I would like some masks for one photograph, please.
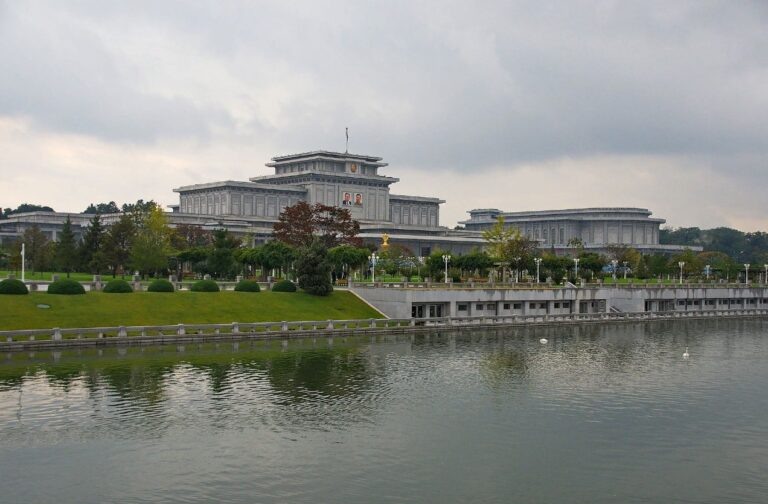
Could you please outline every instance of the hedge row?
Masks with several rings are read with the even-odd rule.
[[[86,291],[80,282],[70,279],[65,278],[52,282],[48,287],[47,291],[49,294],[66,295],[80,295],[85,294]]]
[[[121,279],[115,279],[108,282],[104,288],[102,292],[109,293],[132,293],[133,289],[130,284],[126,281]]]
[[[28,290],[26,286],[22,281],[15,279],[5,279],[0,282],[0,294],[13,295],[23,295],[28,294]]]

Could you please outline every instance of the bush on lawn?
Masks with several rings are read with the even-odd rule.
[[[25,284],[19,280],[15,279],[5,279],[0,282],[0,294],[15,295],[23,295],[28,294],[28,290]]]
[[[242,280],[236,284],[234,290],[240,292],[260,292],[260,287],[258,282],[254,280]]]
[[[108,282],[105,286],[103,290],[104,293],[132,293],[133,289],[130,284],[126,281],[121,279],[115,279]]]
[[[281,280],[273,284],[271,291],[276,292],[296,292],[297,289],[295,284],[288,280]]]
[[[49,284],[47,291],[49,294],[66,295],[81,295],[86,293],[84,287],[77,281],[70,279],[60,279]]]
[[[194,283],[191,287],[191,291],[198,292],[219,292],[220,288],[216,282],[212,280],[201,280]]]
[[[165,279],[157,279],[150,283],[147,289],[148,292],[152,292],[171,293],[175,291],[173,284],[169,281]]]

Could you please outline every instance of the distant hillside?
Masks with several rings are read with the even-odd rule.
[[[660,230],[659,240],[661,244],[700,246],[706,251],[725,253],[734,260],[740,263],[749,263],[757,265],[768,263],[768,233],[759,231],[746,233],[735,229],[724,227],[703,230],[697,227],[689,228],[665,228]]]

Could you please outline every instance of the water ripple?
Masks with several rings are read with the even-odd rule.
[[[768,489],[763,470],[768,464],[768,345],[766,320],[613,325],[420,335],[307,340],[283,346],[278,342],[160,347],[7,355],[0,363],[0,460],[4,502],[380,502],[763,502]],[[47,475],[44,480],[27,478],[31,473]],[[686,346],[692,358],[681,359]]]

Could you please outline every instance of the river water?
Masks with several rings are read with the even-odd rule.
[[[569,327],[342,338],[279,342],[249,342],[139,348],[0,354],[0,501],[4,503],[202,502],[243,503],[482,502],[765,503],[768,498],[768,320],[707,320]],[[690,359],[681,357],[688,346]]]

